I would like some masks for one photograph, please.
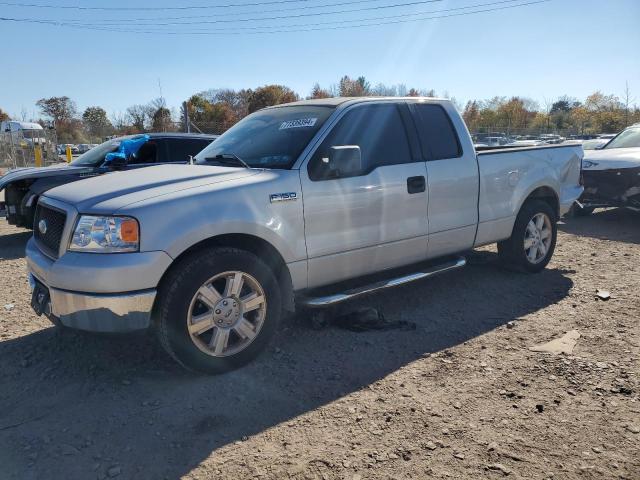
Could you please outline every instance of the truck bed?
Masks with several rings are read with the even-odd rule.
[[[477,153],[480,178],[480,192],[478,204],[479,223],[476,241],[477,246],[508,238],[511,234],[516,216],[521,207],[521,202],[539,187],[551,188],[547,195],[556,196],[559,206],[559,215],[563,215],[571,206],[574,200],[580,196],[582,189],[579,183],[583,150],[579,144],[519,147],[492,149]]]

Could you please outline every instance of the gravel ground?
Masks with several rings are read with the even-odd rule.
[[[285,323],[277,344],[247,368],[222,376],[205,377],[183,372],[144,334],[129,336],[98,336],[56,329],[30,311],[23,250],[30,233],[0,223],[0,478],[5,479],[327,479],[523,478],[640,479],[640,294],[640,216],[621,210],[609,210],[562,223],[555,257],[545,272],[533,276],[502,270],[491,247],[475,253],[465,269],[428,281],[380,294],[350,306],[377,306],[388,319],[416,322],[417,330],[355,333],[333,328],[311,330],[302,315]],[[533,353],[529,347],[557,338],[574,329],[581,334],[572,354]],[[608,302],[595,298],[598,287],[612,292]]]

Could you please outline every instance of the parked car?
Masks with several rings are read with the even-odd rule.
[[[486,136],[482,141],[482,143],[486,144],[490,147],[498,147],[506,145],[509,141],[506,137],[490,136]]]
[[[164,163],[185,163],[217,137],[213,135],[202,135],[171,133],[150,133],[152,134],[123,137],[108,141],[80,156],[69,165],[54,166],[39,168],[24,168],[11,171],[0,178],[0,191],[5,190],[6,218],[10,224],[28,228],[33,228],[35,208],[39,197],[48,190],[60,185],[119,170],[129,170]],[[138,149],[120,157],[108,158],[128,143],[136,143]]]
[[[577,215],[582,216],[590,215],[597,207],[624,207],[635,210],[640,212],[640,123],[626,129],[612,139],[602,148],[585,152],[582,168],[584,181],[585,191],[574,210]]]
[[[79,154],[83,154],[90,150],[91,148],[89,144],[78,144],[77,146],[78,152]]]
[[[26,249],[34,310],[67,327],[102,332],[127,331],[154,327],[164,348],[183,366],[206,372],[223,372],[249,362],[266,346],[284,312],[298,307],[321,308],[368,293],[462,267],[466,263],[461,253],[482,245],[497,243],[501,258],[525,272],[538,272],[547,265],[555,249],[557,220],[583,192],[579,182],[582,153],[580,146],[552,146],[497,150],[476,154],[463,120],[449,100],[429,99],[363,98],[310,100],[266,108],[244,118],[196,156],[196,165],[166,165],[77,182],[52,189],[39,199],[35,222],[37,228]]]
[[[596,139],[583,140],[581,144],[582,144],[583,150],[596,150],[604,148],[604,146],[611,140],[609,139],[596,138]]]

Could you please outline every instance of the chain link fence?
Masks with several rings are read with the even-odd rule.
[[[0,170],[5,170],[24,167],[29,167],[36,166],[39,162],[41,166],[45,166],[61,162],[58,151],[56,130],[52,129],[44,129],[31,132],[38,132],[26,135],[20,132],[0,132]]]

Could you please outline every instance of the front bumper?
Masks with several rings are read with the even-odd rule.
[[[155,289],[117,294],[91,294],[61,290],[49,287],[38,280],[30,272],[29,277],[29,284],[34,288],[39,284],[49,291],[49,303],[41,310],[55,323],[59,323],[67,327],[96,332],[112,333],[117,332],[127,332],[144,329],[150,326],[152,309],[157,293]]]
[[[156,288],[171,262],[171,258],[164,252],[146,252],[126,254],[94,254],[69,252],[55,260],[44,254],[38,247],[36,242],[32,237],[27,244],[26,256],[30,282],[33,288],[39,283],[48,293],[47,304],[40,310],[48,315],[54,323],[60,323],[69,327],[98,332],[125,332],[147,328],[150,324],[152,308],[156,297]]]

